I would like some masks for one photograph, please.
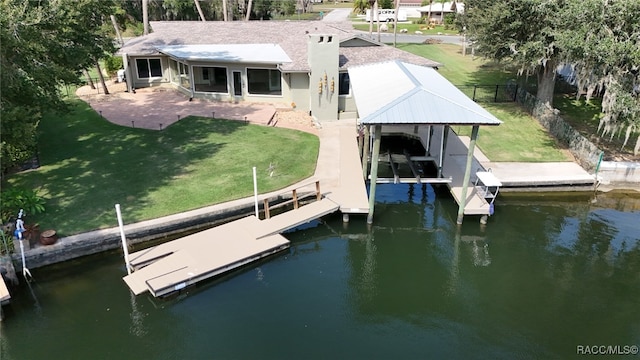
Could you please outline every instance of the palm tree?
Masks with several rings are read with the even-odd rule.
[[[368,8],[369,4],[367,0],[355,0],[353,4],[353,7],[354,13],[358,14],[362,14],[365,13],[367,8]]]

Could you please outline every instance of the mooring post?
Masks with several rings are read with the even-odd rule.
[[[375,129],[373,134],[374,142],[373,147],[373,151],[371,163],[371,178],[370,183],[369,206],[369,213],[367,219],[367,224],[372,224],[373,220],[376,187],[379,157],[381,138],[382,136],[381,125],[375,125]]]
[[[128,249],[126,241],[121,213],[120,206],[120,204],[115,204],[116,213],[117,215],[117,219],[120,231],[121,238],[126,268],[129,275],[131,274],[131,271],[129,259]]]
[[[365,126],[364,132],[363,149],[362,164],[363,172],[363,177],[366,183],[368,172],[368,165],[370,149],[370,127],[366,125]]]
[[[474,154],[475,145],[478,137],[479,125],[474,125],[472,128],[472,132],[468,150],[466,166],[463,180],[463,184],[457,219],[457,224],[462,224],[463,221],[464,211],[466,204],[468,188]]]
[[[270,218],[269,201],[268,199],[264,199],[263,201],[264,203],[265,219],[269,219]]]
[[[320,189],[320,181],[316,181],[315,183],[316,187],[316,200],[319,201],[321,200],[322,196]]]
[[[257,181],[256,168],[254,165],[253,170],[253,175],[254,195],[254,200],[255,214],[256,218],[260,219],[259,218],[259,215],[258,198]]]
[[[297,190],[295,189],[292,190],[292,195],[293,199],[294,209],[298,209],[299,205],[298,206]]]

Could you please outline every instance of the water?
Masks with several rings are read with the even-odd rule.
[[[367,228],[363,218],[352,217],[352,222],[344,227],[338,214],[285,235],[293,242],[290,251],[217,280],[207,282],[175,298],[160,300],[147,295],[132,297],[121,278],[126,273],[119,253],[95,256],[61,265],[32,270],[37,282],[21,287],[5,310],[6,320],[0,324],[1,359],[400,359],[428,358],[467,359],[545,359],[575,357],[578,345],[640,345],[640,198],[600,197],[595,204],[586,196],[559,197],[541,194],[534,197],[501,195],[495,214],[484,228],[475,217],[466,217],[461,229],[455,225],[456,206],[448,195],[436,194],[430,186],[386,185],[378,186],[375,225]]]

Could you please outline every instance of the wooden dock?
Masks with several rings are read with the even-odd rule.
[[[10,294],[6,285],[4,278],[0,277],[0,305],[3,305],[9,302],[11,298]]]
[[[135,295],[148,291],[155,297],[167,295],[203,280],[222,274],[247,264],[277,253],[288,248],[291,243],[279,233],[283,232],[338,210],[339,205],[326,198],[320,200],[263,220],[250,216],[141,251],[129,255],[130,267],[135,271],[123,279]]]

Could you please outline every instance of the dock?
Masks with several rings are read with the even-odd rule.
[[[0,305],[3,305],[9,302],[11,298],[10,294],[6,285],[5,281],[3,277],[0,277]]]
[[[336,134],[334,146],[339,148],[340,152],[338,173],[332,168],[330,178],[324,178],[330,185],[321,192],[319,179],[315,178],[310,182],[300,184],[284,191],[278,195],[264,196],[261,200],[264,220],[253,215],[146,249],[130,254],[128,267],[134,271],[123,278],[133,293],[139,295],[147,292],[156,297],[165,296],[195,284],[200,281],[221,275],[251,263],[279,253],[289,248],[291,244],[281,233],[334,212],[341,211],[344,215],[368,213],[368,200],[359,159],[356,133],[354,127],[337,127],[332,131]],[[320,158],[325,157],[335,163],[335,153],[321,150]],[[294,208],[272,216],[276,207],[292,207]]]

